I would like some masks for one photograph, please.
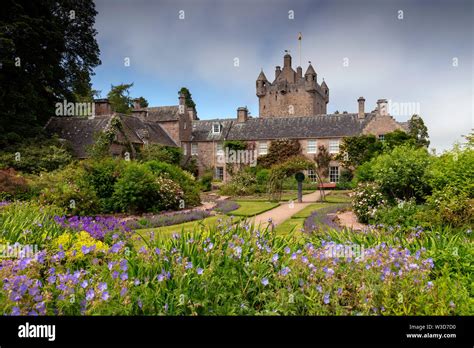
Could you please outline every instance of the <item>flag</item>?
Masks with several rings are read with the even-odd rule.
[[[302,40],[302,35],[300,31],[298,35],[298,40],[302,41],[300,40]]]

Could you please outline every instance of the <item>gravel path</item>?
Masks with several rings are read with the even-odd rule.
[[[280,206],[251,218],[250,221],[255,223],[256,226],[260,224],[266,226],[270,218],[271,218],[274,225],[278,225],[306,207],[311,204],[317,202],[320,198],[320,194],[319,190],[309,194],[303,195],[303,202],[299,203],[295,202],[291,204],[288,202],[281,202]]]

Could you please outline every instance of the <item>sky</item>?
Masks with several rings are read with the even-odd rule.
[[[236,108],[246,105],[253,116],[258,116],[258,101],[255,88],[255,81],[262,68],[272,83],[276,65],[283,66],[284,51],[289,50],[293,58],[293,69],[301,62],[304,74],[310,60],[315,69],[319,84],[324,79],[329,87],[328,114],[337,111],[357,112],[357,98],[363,96],[366,100],[366,111],[374,110],[377,99],[385,98],[390,101],[392,115],[399,121],[407,121],[413,112],[420,113],[428,128],[432,146],[438,153],[449,148],[474,128],[473,69],[473,0],[396,0],[337,0],[327,1],[307,0],[96,0],[96,30],[102,64],[94,70],[93,87],[105,97],[111,86],[123,83],[133,83],[131,97],[145,96],[151,106],[174,105],[178,103],[178,90],[184,86],[190,90],[200,119],[236,117]],[[302,35],[300,56],[297,37],[300,31]],[[397,107],[409,107],[408,111],[397,112]]]

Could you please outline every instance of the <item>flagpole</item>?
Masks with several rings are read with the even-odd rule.
[[[299,33],[298,39],[299,43],[299,65],[301,68],[301,46],[302,36],[300,31]]]

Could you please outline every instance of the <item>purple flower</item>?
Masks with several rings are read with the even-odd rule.
[[[289,247],[287,247],[289,246],[285,247],[284,252],[287,254],[289,254],[291,251]]]
[[[273,263],[274,262],[277,262],[279,258],[279,255],[278,254],[274,254],[272,258]]]
[[[101,291],[105,291],[107,288],[107,283],[103,282],[101,282],[100,284],[99,282],[98,289]]]
[[[81,283],[81,287],[84,288],[86,288],[88,286],[88,282],[89,281],[85,280]]]
[[[101,296],[102,300],[107,301],[109,297],[110,297],[108,292],[106,291],[104,291]]]
[[[329,293],[326,293],[324,296],[323,300],[324,304],[329,304],[330,300]]]
[[[20,311],[19,307],[15,306],[12,309],[11,315],[14,316],[19,316],[21,314]]]
[[[161,254],[161,250],[159,248],[155,248],[155,252],[158,256],[159,255]]]
[[[318,292],[322,293],[322,287],[319,285],[317,285],[316,288]]]
[[[285,276],[290,272],[290,268],[288,267],[283,268],[279,273],[283,276]]]
[[[143,304],[140,298],[139,300],[138,298],[137,303],[140,309],[142,309]]]
[[[118,271],[114,271],[112,274],[112,278],[115,279],[117,279],[119,275],[119,272]]]
[[[90,252],[90,248],[86,247],[88,246],[83,245],[81,249],[82,253],[85,255],[89,253]]]
[[[134,285],[137,286],[140,284],[140,280],[139,279],[135,279],[134,281]]]
[[[86,293],[86,299],[87,301],[91,301],[94,298],[95,294],[94,290],[92,289],[88,289]]]
[[[128,269],[127,261],[128,260],[124,259],[120,261],[120,267],[122,271],[127,271]]]
[[[122,281],[124,281],[128,279],[128,274],[125,272],[123,272],[120,277]]]
[[[190,269],[194,267],[193,266],[192,262],[187,262],[185,267],[186,269]]]
[[[427,284],[427,289],[431,289],[433,286],[433,282],[432,281],[428,281]]]
[[[203,269],[201,268],[197,268],[197,270],[196,270],[198,275],[202,275],[203,273]]]
[[[270,283],[269,282],[267,278],[263,278],[261,281],[261,283],[265,286],[266,286]]]
[[[127,288],[125,287],[124,286],[121,290],[120,294],[123,298],[127,293]]]

